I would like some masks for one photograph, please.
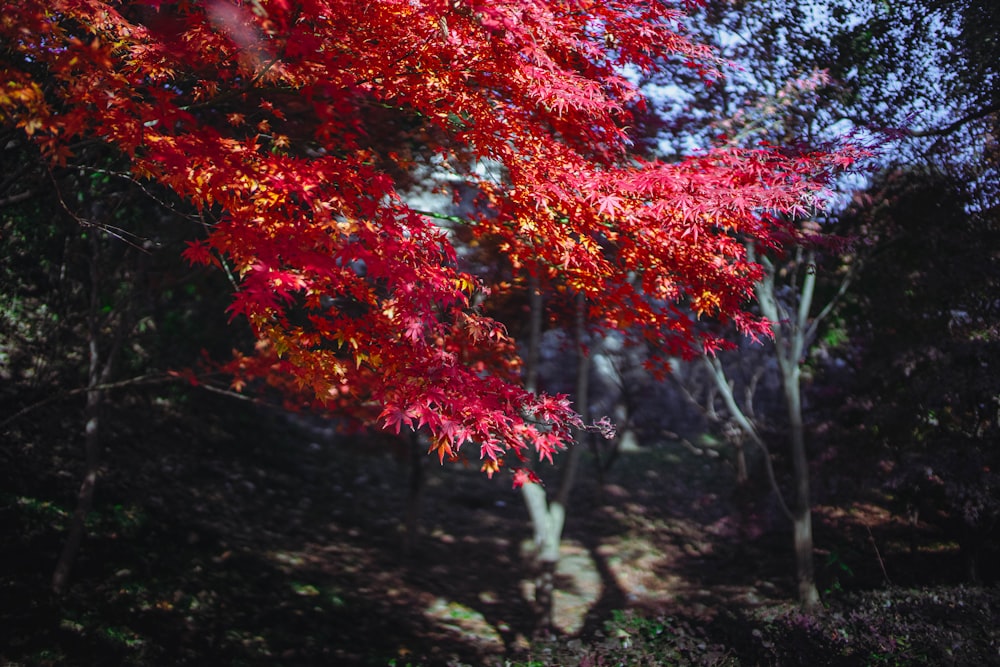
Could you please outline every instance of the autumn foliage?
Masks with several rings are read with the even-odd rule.
[[[719,343],[696,335],[695,320],[704,315],[731,320],[752,334],[767,328],[744,311],[759,271],[744,255],[744,239],[774,247],[794,232],[788,220],[820,202],[825,182],[852,153],[785,155],[773,149],[720,149],[671,164],[645,161],[630,153],[629,130],[648,107],[633,79],[668,59],[683,59],[710,79],[719,65],[683,33],[678,9],[663,2],[560,0],[196,0],[2,2],[0,120],[31,135],[55,168],[74,166],[89,142],[108,143],[130,159],[132,177],[166,185],[202,211],[206,235],[191,241],[185,257],[231,271],[237,284],[230,312],[248,321],[259,342],[255,351],[232,362],[238,384],[252,378],[275,377],[319,408],[349,402],[368,407],[385,428],[426,427],[440,456],[454,456],[464,443],[474,443],[491,471],[506,455],[552,457],[579,422],[565,397],[529,395],[520,385],[517,351],[502,325],[485,316],[479,306],[491,290],[463,266],[456,236],[434,217],[407,205],[407,190],[418,174],[473,195],[462,238],[492,239],[516,269],[586,296],[594,325],[635,331],[669,354]]]

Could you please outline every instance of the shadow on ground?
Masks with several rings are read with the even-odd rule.
[[[476,468],[425,461],[427,480],[420,507],[420,536],[408,548],[400,526],[413,510],[407,457],[375,443],[333,442],[280,416],[247,411],[232,415],[233,405],[198,399],[197,403],[120,405],[109,415],[105,472],[69,593],[61,599],[48,593],[48,578],[59,550],[80,471],[80,442],[53,436],[76,431],[77,413],[36,415],[38,427],[21,425],[2,447],[0,505],[0,663],[15,665],[484,665],[531,652],[534,617],[522,543],[530,533],[527,515],[509,479],[487,480]],[[601,488],[586,474],[575,492],[558,579],[557,622],[564,633],[598,641],[614,611],[629,608],[711,627],[724,614],[734,618],[787,601],[792,592],[790,535],[775,521],[765,491],[749,500],[735,496],[731,469],[678,443],[661,443],[622,457]],[[887,574],[905,584],[904,571],[926,578],[928,564],[945,574],[957,556],[944,547],[933,553],[909,553],[905,528],[877,506],[861,499],[844,510],[817,508],[821,587],[828,593],[882,585]]]

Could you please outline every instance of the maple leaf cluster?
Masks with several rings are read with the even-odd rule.
[[[587,295],[592,317],[600,326],[637,330],[672,352],[698,343],[693,320],[702,315],[733,319],[748,332],[767,329],[744,311],[759,269],[745,258],[744,239],[774,246],[788,219],[814,200],[833,171],[853,154],[784,156],[774,149],[721,149],[672,164],[643,162],[629,155],[628,122],[646,103],[626,71],[650,71],[669,58],[681,58],[710,76],[718,63],[682,32],[679,10],[665,3],[573,0],[57,0],[35,4],[10,0],[1,3],[0,121],[29,133],[54,164],[72,163],[75,142],[97,138],[130,157],[133,176],[166,185],[204,211],[211,224],[206,238],[191,242],[184,255],[194,263],[225,264],[239,280],[230,312],[247,320],[261,343],[252,355],[236,357],[230,367],[243,382],[262,377],[322,409],[348,401],[368,407],[385,428],[424,427],[441,457],[456,456],[464,443],[475,443],[491,473],[508,453],[551,458],[581,423],[564,397],[533,396],[519,385],[516,348],[505,331],[472,303],[486,288],[463,268],[451,233],[406,204],[405,188],[420,165],[446,172],[479,194],[467,233],[497,239],[513,265]]]

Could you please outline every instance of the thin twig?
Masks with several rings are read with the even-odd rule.
[[[865,525],[867,531],[878,561],[886,583],[891,586],[891,582],[883,559],[872,532],[870,526]]]
[[[0,200],[0,208],[10,206],[28,200],[38,194],[36,190],[28,190],[23,192],[17,193]]]
[[[165,201],[147,187],[146,183],[127,172],[112,170],[84,165],[78,165],[77,169],[116,177],[127,181],[138,187],[147,197],[165,209],[204,226],[210,227],[211,225],[203,221],[203,216],[196,214],[182,212],[175,206]]]
[[[154,374],[135,377],[130,379],[84,387],[80,387],[51,395],[42,400],[27,406],[0,422],[0,429],[28,413],[47,404],[65,399],[91,391],[102,391],[143,384],[155,384],[175,381],[182,378],[173,375]]]
[[[197,387],[206,390],[210,392],[260,405],[270,405],[268,402],[259,398],[245,394],[229,389],[225,389],[208,384],[198,384]]]
[[[56,196],[61,206],[71,218],[73,218],[81,227],[86,228],[92,227],[102,230],[109,235],[118,239],[124,243],[146,254],[151,254],[148,250],[126,238],[125,235],[129,235],[138,240],[147,240],[139,236],[126,231],[126,230],[109,225],[105,223],[99,223],[82,217],[72,211],[66,203],[62,195],[57,182],[50,168],[48,173],[54,187]]]

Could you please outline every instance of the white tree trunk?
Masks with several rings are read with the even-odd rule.
[[[795,490],[795,505],[793,511],[793,542],[795,558],[798,599],[802,606],[811,607],[819,603],[819,595],[815,585],[809,468],[805,442],[803,414],[801,398],[801,365],[807,341],[815,330],[815,321],[810,325],[809,318],[815,286],[815,252],[810,250],[802,257],[801,250],[797,263],[806,267],[795,313],[788,313],[778,301],[775,280],[775,266],[766,257],[761,260],[765,270],[764,278],[757,284],[757,294],[763,315],[773,323],[775,346],[789,422],[789,436],[793,469],[793,482]]]
[[[533,526],[535,565],[537,569],[534,597],[539,619],[539,632],[549,633],[554,626],[554,596],[555,576],[560,557],[560,548],[570,494],[583,449],[579,445],[581,433],[577,433],[564,460],[557,490],[551,500],[544,486],[528,483],[522,486],[522,494]],[[577,304],[576,335],[578,356],[576,386],[576,403],[578,412],[586,419],[586,407],[588,400],[590,356],[585,353],[585,298],[579,294]],[[537,375],[532,366],[537,364],[537,347],[540,343],[541,329],[541,295],[536,289],[532,289],[531,302],[532,318],[531,337],[529,341],[528,364],[526,371],[526,389],[537,391]]]

